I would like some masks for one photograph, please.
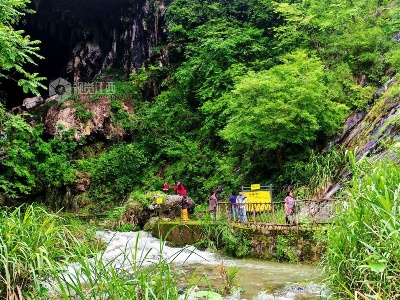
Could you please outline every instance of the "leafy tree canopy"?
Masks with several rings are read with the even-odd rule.
[[[316,50],[320,58],[329,66],[333,68],[336,64],[346,62],[350,67],[354,76],[361,85],[370,84],[375,84],[381,81],[385,71],[391,67],[396,67],[398,63],[394,57],[398,57],[399,45],[393,42],[393,37],[400,29],[400,8],[397,1],[339,0],[335,1],[325,0],[320,1],[308,0],[292,3],[286,1],[274,4],[275,11],[283,17],[285,21],[282,25],[275,27],[277,46],[281,52],[289,52],[299,47],[305,47]]]
[[[29,36],[25,35],[23,30],[16,30],[15,26],[26,13],[32,13],[26,7],[30,0],[2,0],[0,3],[0,79],[5,78],[15,80],[25,93],[32,92],[38,95],[38,87],[45,88],[41,82],[46,78],[38,76],[38,73],[31,73],[26,71],[25,65],[29,63],[35,65],[34,59],[39,59],[43,58],[38,53],[39,49],[38,45],[39,41],[31,41]],[[18,75],[10,75],[15,73]]]
[[[346,106],[332,101],[327,90],[322,62],[314,54],[309,54],[304,51],[297,51],[283,57],[283,63],[265,71],[251,72],[239,80],[233,91],[224,97],[227,102],[227,108],[225,113],[229,115],[228,122],[225,128],[221,131],[221,135],[232,144],[236,143],[250,145],[259,149],[278,149],[293,144],[306,145],[316,140],[318,132],[328,135],[333,134],[339,127],[347,110]]]

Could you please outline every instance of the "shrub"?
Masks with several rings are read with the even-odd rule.
[[[144,150],[137,144],[120,144],[98,158],[94,163],[94,169],[92,175],[90,194],[95,200],[106,202],[107,201],[121,201],[125,199],[127,194],[131,191],[134,185],[140,184],[143,180],[144,169],[147,163],[147,158],[145,157]]]

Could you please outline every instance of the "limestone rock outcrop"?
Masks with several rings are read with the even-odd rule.
[[[36,96],[38,97],[26,98],[24,99],[22,104],[22,108],[23,107],[27,109],[30,109],[44,102],[43,98]]]
[[[74,139],[79,141],[81,137],[93,135],[101,136],[106,139],[122,140],[127,133],[122,127],[122,126],[112,120],[111,111],[111,99],[105,96],[95,101],[86,101],[85,97],[83,95],[77,105],[76,101],[68,101],[60,103],[55,103],[48,111],[45,118],[45,132],[53,136],[59,135],[63,132],[70,130],[74,130]],[[128,114],[133,114],[133,103],[125,103],[122,107]],[[88,115],[88,120],[83,120],[79,119],[77,109],[83,109]]]

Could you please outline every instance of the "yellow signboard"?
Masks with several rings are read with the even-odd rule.
[[[156,204],[162,204],[163,200],[162,202],[162,198],[156,198]]]
[[[251,184],[251,188],[252,192],[254,190],[259,190],[261,188],[260,184]]]
[[[271,204],[267,204],[272,202],[271,201],[271,190],[263,190],[253,191],[245,191],[245,195],[247,198],[246,210],[264,211],[268,210],[269,212],[271,209]]]

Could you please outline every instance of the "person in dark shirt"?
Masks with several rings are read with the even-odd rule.
[[[238,215],[238,213],[236,201],[237,195],[236,197],[235,192],[232,192],[232,195],[230,197],[230,203],[231,207],[230,212],[230,217],[231,221],[235,221],[237,219]]]

